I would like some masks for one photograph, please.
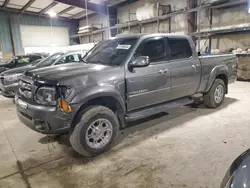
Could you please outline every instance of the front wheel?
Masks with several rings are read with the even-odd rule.
[[[84,156],[88,157],[98,155],[104,152],[109,150],[116,136],[118,131],[119,123],[118,119],[114,112],[107,108],[103,106],[90,106],[82,111],[82,116],[79,122],[75,127],[70,137],[70,142],[73,148],[79,153]]]
[[[204,105],[210,108],[216,108],[220,106],[223,103],[225,95],[226,87],[224,81],[220,79],[215,79],[215,80],[209,91],[205,94],[204,95]]]

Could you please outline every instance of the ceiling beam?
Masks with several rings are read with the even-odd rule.
[[[8,8],[9,7],[4,8],[2,5],[0,8],[0,11],[3,11],[12,13],[16,13],[21,14],[21,10],[20,9]],[[26,11],[22,14],[26,15],[35,16],[39,17],[50,18],[49,15],[44,14],[40,15],[39,14],[39,13],[32,12],[28,11]],[[76,20],[71,20],[68,18],[58,16],[57,19],[68,21],[74,21]]]
[[[103,5],[99,4],[95,4],[93,3],[87,2],[87,8],[85,5],[85,0],[56,0],[54,1],[70,5],[77,7],[84,8],[82,9],[87,9],[95,12],[107,15],[107,7]],[[112,15],[112,11],[108,11],[111,13]]]
[[[57,14],[57,15],[61,15],[66,13],[74,9],[76,7],[73,6],[71,6],[67,8],[58,13]]]
[[[5,0],[5,1],[3,5],[4,8],[6,8],[8,4],[10,1],[11,0]]]
[[[58,2],[55,2],[54,0],[54,2],[50,4],[39,12],[39,15],[46,13],[48,10],[52,8],[58,4]]]
[[[30,0],[21,10],[21,14],[23,14],[26,10],[28,8],[37,0]]]
[[[86,11],[88,10],[83,10],[85,11],[82,11],[76,14],[71,16],[71,17],[68,18],[72,19],[76,19],[82,16],[85,16],[86,15]]]
[[[88,14],[88,18],[95,17],[93,16],[101,15],[95,12],[91,13],[93,14]],[[86,20],[86,15],[85,15],[82,17],[78,18],[79,22],[85,20]]]

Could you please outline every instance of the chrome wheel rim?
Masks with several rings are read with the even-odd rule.
[[[214,99],[216,103],[220,103],[222,101],[224,94],[224,89],[222,85],[218,85],[215,90],[214,95]]]
[[[113,128],[111,123],[109,120],[102,118],[100,118],[91,123],[86,132],[85,137],[86,142],[89,147],[95,149],[99,149],[103,147],[109,143],[113,133]]]

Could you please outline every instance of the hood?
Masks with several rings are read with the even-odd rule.
[[[250,149],[249,149],[243,153],[236,159],[234,161],[231,165],[229,169],[225,175],[221,184],[221,188],[237,188],[250,187]]]
[[[0,63],[0,68],[3,67],[7,66],[9,64],[4,63]]]
[[[24,66],[12,69],[5,71],[2,73],[0,74],[4,76],[16,74],[21,74],[25,72],[26,71],[31,70],[35,68],[35,66],[30,65]]]
[[[0,67],[0,73],[4,72],[4,71],[8,70],[8,68],[2,67]]]
[[[33,80],[44,83],[45,82],[48,84],[57,84],[65,80],[74,79],[79,75],[83,76],[90,73],[108,70],[113,68],[110,66],[108,66],[96,64],[73,63],[69,63],[64,65],[59,65],[41,68],[32,70],[25,73],[26,76],[32,77]]]

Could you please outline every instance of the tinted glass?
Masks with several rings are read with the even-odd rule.
[[[164,38],[159,38],[161,39],[147,39],[141,43],[136,51],[136,56],[148,56],[150,60],[150,62],[155,62],[164,60],[166,51],[165,48],[165,43]]]
[[[65,56],[62,60],[61,62],[64,63],[68,63],[77,62],[81,61],[81,54],[70,54],[72,55]]]
[[[98,44],[87,54],[83,60],[87,63],[101,64],[106,65],[113,66],[117,66],[123,64],[126,59],[128,55],[131,51],[136,43],[138,39],[137,37],[133,38],[122,38],[110,39],[102,42]]]
[[[168,43],[170,50],[170,59],[172,60],[179,59],[190,58],[192,55],[192,51],[189,43],[187,39],[180,39],[170,38],[168,39]]]
[[[39,62],[36,66],[39,67],[44,67],[52,65],[56,60],[57,59],[64,54],[62,53],[56,53],[46,58]]]
[[[30,57],[28,56],[24,56],[22,57],[18,57],[17,62],[19,64],[31,63],[30,62]]]
[[[37,65],[41,60],[42,59],[38,59],[36,60],[31,62],[32,65]]]
[[[40,56],[30,56],[31,62],[33,62],[33,61],[43,58]]]

